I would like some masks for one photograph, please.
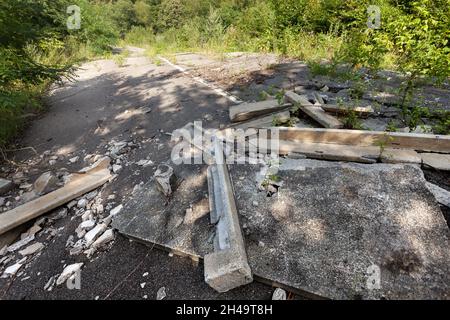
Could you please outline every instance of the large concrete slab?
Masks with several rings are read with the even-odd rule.
[[[426,187],[426,182],[420,169],[413,165],[374,164],[370,165],[309,160],[286,160],[277,175],[282,183],[278,193],[269,198],[265,192],[259,192],[257,186],[259,167],[249,165],[231,166],[230,171],[234,186],[236,199],[250,266],[255,276],[303,292],[334,299],[450,299],[450,239],[449,232],[436,200]],[[185,175],[186,185],[181,185],[166,208],[153,190],[151,180],[125,208],[114,223],[121,232],[135,238],[196,257],[201,257],[213,251],[214,226],[210,225],[208,214],[197,218],[194,223],[185,224],[186,209],[190,204],[203,200],[207,193],[206,178],[203,170],[199,173],[189,167],[181,170]],[[380,289],[368,289],[369,272],[380,271]]]
[[[155,182],[152,177],[140,190],[137,190],[133,196],[113,221],[113,226],[126,235],[146,243],[150,243],[182,255],[187,255],[199,259],[214,250],[214,226],[210,224],[207,178],[206,166],[188,165],[190,166],[175,166],[174,170],[180,183],[171,199],[166,199],[157,188]]]

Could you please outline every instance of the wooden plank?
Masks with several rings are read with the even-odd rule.
[[[360,147],[336,145],[327,144],[305,143],[298,143],[286,141],[280,141],[280,154],[298,153],[314,159],[332,160],[339,161],[347,161],[372,164],[377,162],[380,152],[379,148],[373,147]]]
[[[289,120],[290,116],[290,112],[289,111],[285,111],[283,112],[279,112],[275,113],[255,119],[248,121],[242,122],[235,124],[234,124],[229,127],[236,129],[261,128],[271,127],[273,126],[273,122],[275,118],[281,120],[281,121],[285,121]]]
[[[40,197],[36,199],[4,213],[0,215],[0,235],[24,223],[39,216],[68,202],[90,191],[99,187],[112,178],[110,171],[102,166],[100,166],[81,174],[77,174],[63,187],[46,195]]]
[[[421,158],[418,153],[412,150],[408,150],[387,148],[382,151],[380,147],[372,146],[354,146],[334,144],[310,143],[302,143],[280,140],[279,145],[279,153],[283,155],[286,154],[296,153],[304,155],[309,158],[318,159],[340,161],[347,161],[372,164],[380,160],[385,163],[408,163],[421,164]],[[259,152],[266,153],[270,151],[260,147],[272,146],[270,139],[267,143],[263,143],[259,146]],[[250,142],[256,146],[258,142],[256,139]]]
[[[426,151],[444,153],[450,153],[450,135],[444,135],[422,134],[409,133],[385,132],[373,131],[334,129],[310,128],[284,128],[278,127],[280,140],[314,143],[340,144],[344,145],[367,146],[378,146],[383,145],[387,147],[403,149],[412,149],[418,151]]]
[[[326,113],[321,107],[312,105],[305,96],[301,96],[291,91],[289,91],[284,94],[288,101],[299,105],[300,110],[306,114],[320,124],[326,128],[332,128],[336,129],[339,128],[343,128],[344,124],[337,119],[337,118]]]
[[[230,107],[229,111],[230,121],[235,122],[244,121],[255,117],[260,115],[264,115],[270,113],[283,110],[291,107],[291,104],[279,104],[277,100],[267,100],[263,101],[254,103],[244,103]]]
[[[425,153],[423,153],[419,155],[422,157],[423,163],[425,165],[429,166],[438,170],[449,171],[450,171],[450,155],[448,154]]]
[[[349,107],[330,104],[325,104],[320,106],[327,112],[339,114],[347,114],[350,112],[355,112],[358,116],[362,117],[366,117],[374,112],[373,108],[370,106],[365,107],[353,106],[347,106]]]

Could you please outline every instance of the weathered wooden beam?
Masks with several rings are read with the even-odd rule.
[[[300,110],[306,114],[321,125],[326,128],[343,128],[343,123],[333,116],[328,114],[319,106],[315,106],[308,101],[306,97],[297,94],[291,91],[285,93],[286,99],[290,102],[299,106]]]
[[[244,103],[230,107],[229,112],[230,120],[233,122],[238,122],[247,120],[258,116],[283,110],[289,108],[292,104],[279,104],[277,100],[268,100],[259,102],[251,103]]]
[[[279,127],[279,135],[281,140],[300,142],[334,144],[361,146],[380,146],[389,148],[410,149],[418,151],[426,151],[444,153],[450,153],[450,135],[444,135],[421,134],[409,133],[385,132],[356,130],[343,130],[315,128],[283,128]]]
[[[63,187],[59,189],[20,206],[12,210],[6,212],[0,215],[0,235],[30,220],[58,207],[100,186],[112,178],[112,176],[109,169],[105,168],[104,163],[99,165],[94,165],[92,170],[88,170],[83,174],[75,174],[73,178]]]
[[[257,128],[261,128],[272,127],[274,124],[274,120],[277,119],[280,121],[285,121],[289,120],[290,116],[290,112],[288,111],[282,111],[284,112],[279,112],[273,113],[269,115],[261,117],[247,121],[234,124],[230,126],[230,128],[239,129]]]

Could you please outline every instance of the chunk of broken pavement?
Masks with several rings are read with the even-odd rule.
[[[58,286],[62,284],[68,280],[71,276],[79,272],[80,272],[81,269],[83,265],[83,263],[76,263],[66,267],[58,278],[56,282],[56,283]]]
[[[154,176],[158,189],[167,197],[168,197],[173,193],[177,179],[174,173],[174,172],[173,168],[167,165],[160,165],[157,170],[154,174]]]
[[[12,189],[13,185],[13,183],[9,180],[5,180],[7,179],[0,178],[0,195],[3,194],[4,194]]]
[[[86,240],[86,245],[87,247],[91,246],[96,239],[107,229],[107,225],[103,223],[97,225],[84,236],[85,242]]]
[[[34,190],[38,195],[42,195],[47,193],[56,189],[58,180],[57,179],[51,172],[46,172],[41,175],[34,183]]]
[[[9,266],[4,272],[2,276],[2,278],[6,278],[12,276],[14,276],[19,270],[22,266],[22,264],[20,263],[16,263],[16,264]]]
[[[11,252],[13,252],[21,248],[29,243],[34,240],[35,236],[33,235],[31,235],[21,240],[16,242],[10,246],[8,247],[8,251]]]
[[[162,287],[158,290],[157,295],[157,300],[163,300],[166,296],[166,288],[164,287]]]
[[[34,254],[40,251],[44,248],[44,245],[42,243],[38,242],[37,242],[18,252],[23,256],[26,256]]]

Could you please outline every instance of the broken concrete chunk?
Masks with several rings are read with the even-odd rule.
[[[38,242],[37,242],[18,252],[23,256],[26,256],[34,254],[40,251],[45,247],[42,243]]]
[[[114,232],[112,229],[108,229],[92,244],[92,248],[97,249],[114,240]]]
[[[58,180],[57,179],[51,172],[47,172],[43,174],[34,182],[34,190],[38,195],[42,195],[56,189]]]
[[[60,285],[67,281],[69,278],[75,274],[80,272],[82,267],[85,264],[81,263],[76,263],[66,267],[58,278],[56,282],[56,285]]]
[[[423,164],[438,170],[449,171],[450,171],[450,154],[425,153],[420,153],[421,158],[422,156]]]
[[[247,255],[239,221],[238,213],[227,165],[217,160],[217,163],[223,164],[216,164],[208,168],[208,182],[211,218],[211,222],[216,225],[215,252],[204,256],[205,280],[213,289],[219,292],[226,292],[238,287],[252,282],[253,278],[252,273],[247,260]],[[223,157],[223,151],[221,143],[215,140],[215,153],[218,158]]]
[[[145,167],[152,166],[154,164],[153,161],[149,160],[141,160],[138,162],[136,162],[136,165],[141,166],[145,168]]]
[[[274,292],[272,298],[272,300],[286,300],[287,298],[287,296],[286,291],[280,288],[277,288]]]
[[[103,223],[97,225],[84,236],[85,242],[86,240],[86,245],[87,247],[91,246],[96,239],[107,229],[107,225]]]
[[[166,296],[166,288],[164,287],[162,287],[158,290],[157,295],[157,300],[163,300]]]
[[[5,180],[7,179],[0,178],[0,195],[4,194],[9,191],[13,188],[13,183],[9,180]]]
[[[86,207],[88,204],[88,200],[84,198],[80,199],[77,203],[77,207],[81,209],[83,208],[87,208]]]
[[[120,165],[114,164],[112,168],[113,173],[117,174],[118,173],[122,170],[122,166]]]
[[[436,197],[437,202],[450,208],[450,192],[436,185],[429,182],[427,182],[427,187],[431,193]]]
[[[3,272],[2,278],[5,278],[13,276],[19,271],[23,264],[19,263],[15,263],[17,264],[12,265],[5,269],[4,274]]]
[[[69,161],[69,162],[73,164],[74,163],[75,163],[79,160],[79,156],[75,156],[77,157],[70,158]]]
[[[113,216],[117,215],[123,208],[123,205],[120,205],[116,207],[110,211],[110,215]]]
[[[154,176],[158,189],[167,197],[168,197],[173,193],[177,179],[174,173],[174,172],[173,168],[167,165],[160,165],[157,170],[154,174]]]
[[[92,229],[93,227],[94,229],[95,223],[93,220],[88,220],[83,222],[79,225],[79,229],[88,231]]]
[[[35,236],[33,235],[31,235],[15,243],[8,247],[8,251],[11,252],[13,252],[28,244],[29,243],[34,240]]]

